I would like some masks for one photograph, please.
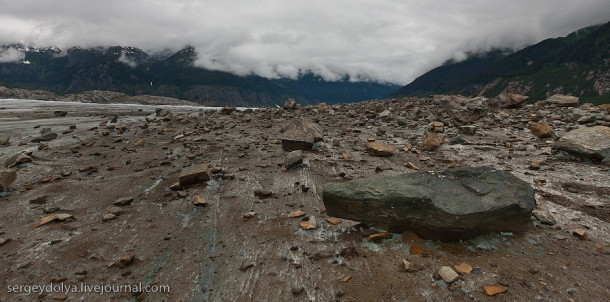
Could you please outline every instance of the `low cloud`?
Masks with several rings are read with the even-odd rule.
[[[24,60],[26,55],[22,52],[16,49],[12,48],[7,48],[5,49],[0,49],[0,63],[7,63],[20,62]]]
[[[137,63],[136,61],[129,58],[125,53],[126,52],[122,52],[120,57],[117,60],[122,63],[129,66],[129,67],[133,68],[137,67]]]
[[[271,78],[284,77],[294,78],[309,71],[330,80],[348,78],[352,80],[366,80],[404,84],[451,58],[463,59],[465,53],[499,48],[518,48],[551,37],[563,36],[582,27],[610,21],[610,0],[541,0],[532,2],[528,0],[500,1],[480,0],[464,1],[442,0],[424,1],[408,0],[348,1],[296,0],[292,1],[262,0],[254,2],[245,0],[217,1],[178,0],[174,1],[115,0],[95,1],[84,5],[78,0],[23,0],[4,2],[0,11],[0,44],[18,41],[38,46],[102,46],[119,45],[140,47],[146,50],[179,49],[186,45],[194,46],[198,53],[197,66],[231,72],[242,75],[255,74]]]

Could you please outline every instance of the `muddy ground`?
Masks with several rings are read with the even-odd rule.
[[[18,175],[9,192],[0,194],[0,257],[0,301],[438,301],[607,301],[610,296],[610,224],[609,211],[610,169],[607,165],[552,150],[553,139],[539,139],[530,133],[527,123],[546,119],[559,134],[577,126],[569,108],[544,107],[529,105],[522,109],[507,109],[492,113],[473,125],[478,127],[476,135],[464,135],[431,99],[386,101],[382,106],[392,112],[392,118],[380,116],[379,102],[309,107],[294,111],[267,109],[226,114],[194,107],[167,107],[173,114],[169,117],[156,117],[154,106],[107,105],[7,100],[0,100],[0,137],[10,137],[9,146],[0,146],[0,164],[17,152],[30,151],[32,162],[16,165]],[[556,219],[555,225],[544,225],[532,217],[531,229],[524,233],[496,233],[456,242],[428,241],[407,232],[379,242],[368,242],[366,236],[377,231],[348,221],[335,225],[327,222],[321,191],[323,183],[412,172],[408,162],[423,170],[459,166],[489,166],[508,170],[537,189],[536,201]],[[306,153],[303,166],[285,172],[280,130],[287,121],[299,117],[310,118],[323,126],[325,143]],[[210,181],[175,190],[169,187],[176,183],[183,167],[205,162],[214,172]],[[446,141],[435,151],[418,150],[430,122],[444,120]],[[450,285],[434,276],[441,266],[452,266],[467,263],[474,269]],[[92,292],[94,286],[143,285],[169,288],[169,292]],[[370,157],[363,146],[371,139],[398,147],[392,157]],[[39,144],[30,142],[45,127],[60,135],[48,143],[48,149],[38,150]],[[303,231],[300,218],[288,218],[297,209],[317,218],[318,228]],[[72,292],[27,293],[28,286],[54,284]],[[63,213],[73,215],[70,219],[34,226],[42,217]],[[489,297],[483,288],[490,285],[508,288],[506,292]],[[133,203],[115,209],[113,203],[121,198],[133,198]],[[194,196],[202,194],[208,205],[193,206]],[[585,241],[571,233],[576,229],[585,229],[588,237]],[[273,196],[260,199],[254,190],[270,190]],[[402,268],[402,260],[408,260],[416,268],[406,273]],[[544,160],[539,170],[529,168],[532,159]],[[124,260],[123,265],[115,262],[128,255],[135,255],[134,261]],[[102,221],[109,211],[119,215],[114,219]],[[65,117],[54,115],[55,110],[68,111]],[[406,117],[407,123],[398,124],[395,117]],[[257,213],[252,219],[243,218],[248,211]]]

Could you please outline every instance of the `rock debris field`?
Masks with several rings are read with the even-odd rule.
[[[67,103],[23,100],[0,100],[0,287],[0,301],[607,301],[610,296],[610,107],[582,103],[576,98],[558,95],[532,104],[515,95],[502,95],[494,99],[442,96],[302,107],[290,100],[284,107],[251,109]],[[106,293],[95,292],[93,286],[106,286]],[[35,284],[52,290],[35,290]]]

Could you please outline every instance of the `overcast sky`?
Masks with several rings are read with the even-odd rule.
[[[564,36],[577,29],[591,25],[610,21],[610,0],[425,0],[259,0],[255,1],[237,0],[114,0],[94,1],[72,0],[0,0],[0,43],[21,42],[36,46],[104,46],[115,45],[134,46],[149,50],[168,48],[179,49],[186,45],[194,45],[199,55],[198,66],[244,74],[253,73],[267,77],[296,77],[300,72],[309,70],[329,80],[338,79],[347,74],[351,79],[407,84],[416,77],[452,58],[463,58],[466,51],[488,49],[492,47],[520,47],[551,37]]]

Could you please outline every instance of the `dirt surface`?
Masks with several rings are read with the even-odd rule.
[[[293,111],[264,109],[223,113],[194,107],[165,107],[174,114],[164,118],[155,116],[155,107],[139,105],[107,105],[10,100],[0,100],[0,137],[10,137],[9,146],[0,146],[0,164],[17,152],[30,152],[31,162],[15,166],[18,177],[8,192],[0,193],[0,301],[460,301],[607,301],[610,296],[610,226],[608,219],[610,180],[610,167],[551,150],[553,139],[540,139],[529,133],[528,123],[545,119],[559,134],[577,126],[568,108],[528,106],[489,114],[476,123],[476,135],[464,135],[431,99],[382,102],[395,118],[387,119],[379,111],[380,102],[309,107]],[[414,172],[406,163],[421,169],[484,165],[507,170],[536,187],[538,206],[556,219],[555,225],[545,225],[533,218],[529,232],[492,234],[457,242],[428,241],[408,232],[377,242],[368,242],[366,236],[379,231],[346,220],[335,226],[327,221],[321,192],[323,183]],[[324,142],[306,153],[303,165],[290,171],[284,170],[280,128],[298,116],[318,121],[324,131]],[[214,173],[210,181],[172,191],[182,169],[196,163],[208,163]],[[435,151],[419,151],[425,133],[433,121],[445,121],[445,142]],[[442,266],[453,266],[467,263],[474,269],[449,285],[435,275]],[[373,157],[366,153],[365,144],[371,139],[398,147],[392,157]],[[39,144],[30,142],[45,127],[60,135],[48,143],[48,149],[39,150]],[[288,218],[299,209],[316,218],[317,229],[302,230],[302,218]],[[74,217],[34,227],[45,216],[67,213]],[[486,295],[485,286],[498,286],[508,291],[492,296]],[[122,198],[133,198],[131,204],[116,208],[112,204]],[[208,203],[204,206],[192,205],[196,195],[201,194]],[[34,285],[46,286],[53,292],[32,293]],[[576,229],[586,230],[586,241],[571,233]],[[544,160],[539,169],[530,168],[533,159]],[[92,292],[98,285],[118,292]],[[402,260],[408,260],[413,268],[405,273]],[[118,214],[114,219],[102,221],[109,211]],[[117,286],[142,286],[142,292]],[[53,113],[58,110],[68,111],[64,118]],[[398,124],[395,117],[406,117],[406,123]]]

